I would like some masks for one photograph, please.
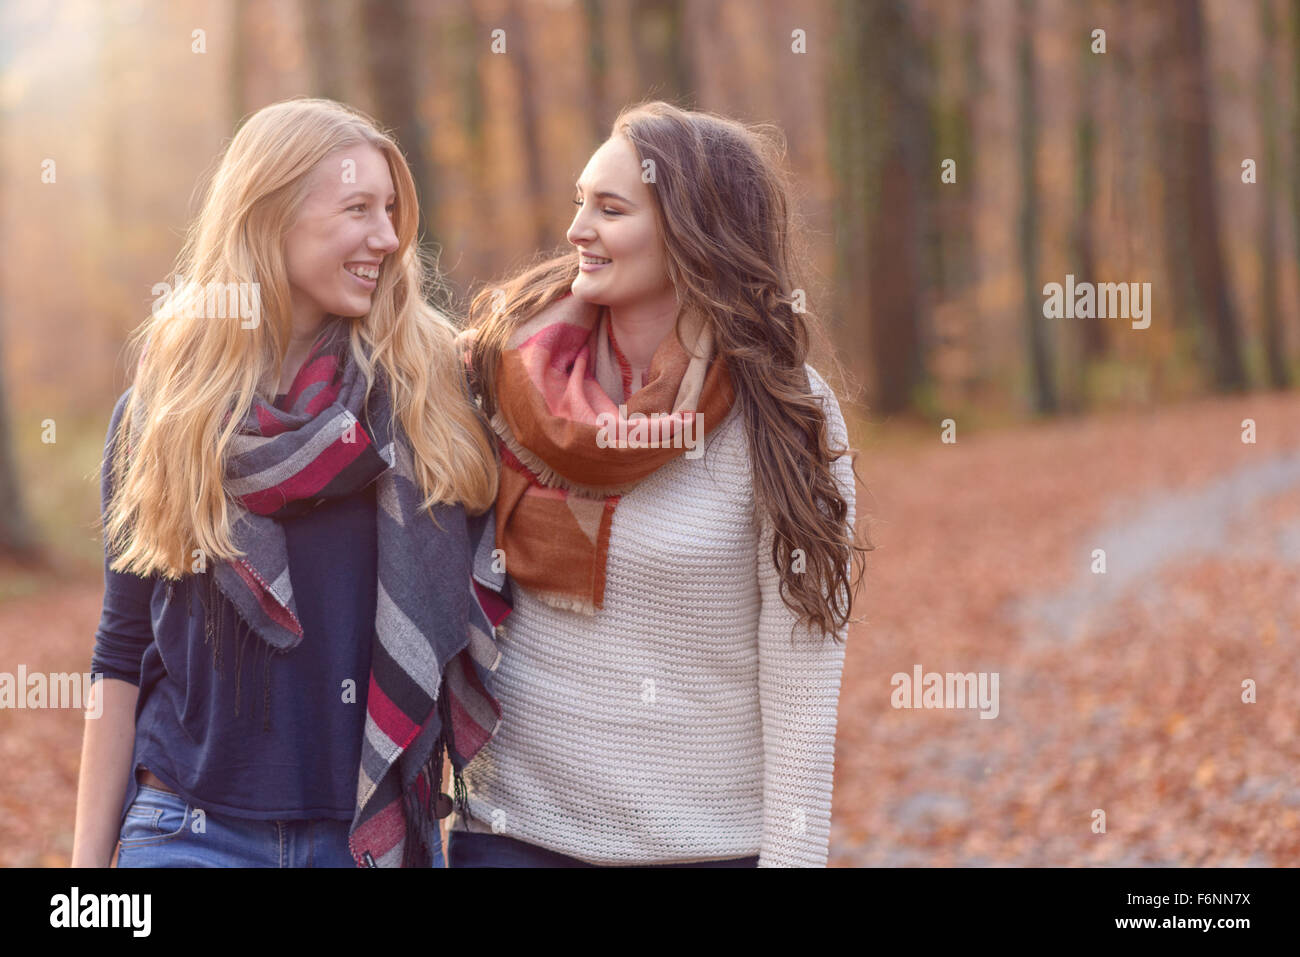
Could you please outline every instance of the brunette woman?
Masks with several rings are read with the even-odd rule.
[[[467,351],[481,398],[500,440],[502,467],[496,507],[496,542],[516,591],[494,685],[506,714],[500,731],[466,768],[471,812],[455,814],[448,844],[450,866],[822,866],[827,861],[838,694],[852,595],[855,484],[844,421],[834,394],[806,360],[812,326],[793,270],[787,194],[776,137],[724,118],[655,102],[624,111],[576,181],[576,214],[566,236],[574,249],[477,296],[471,310],[472,345]]]

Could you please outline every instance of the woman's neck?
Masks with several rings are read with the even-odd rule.
[[[297,374],[310,352],[311,347],[323,327],[327,316],[322,315],[306,319],[295,316],[293,320],[291,335],[281,367],[281,371],[276,395],[288,393]]]
[[[669,298],[625,306],[609,307],[609,318],[619,349],[632,368],[632,393],[644,385],[650,363],[660,343],[674,330],[678,312],[676,297],[670,290]]]

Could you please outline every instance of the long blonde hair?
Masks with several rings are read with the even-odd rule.
[[[176,262],[175,274],[184,280],[135,332],[129,345],[140,353],[133,386],[123,414],[111,466],[115,493],[105,513],[105,533],[115,571],[178,578],[190,570],[193,549],[201,549],[205,561],[225,561],[239,556],[230,533],[235,504],[223,484],[226,450],[257,395],[271,402],[291,333],[290,293],[283,240],[307,194],[310,172],[323,158],[341,149],[369,143],[386,157],[396,196],[393,224],[399,245],[382,268],[367,317],[350,322],[350,357],[364,371],[368,396],[378,368],[387,384],[394,414],[410,445],[424,510],[443,502],[462,502],[473,515],[484,512],[496,498],[497,472],[493,442],[463,385],[464,373],[453,343],[457,327],[424,299],[433,270],[423,262],[417,243],[418,209],[414,180],[399,147],[367,115],[330,100],[298,98],[264,107],[246,120],[222,155]],[[246,329],[237,309],[231,319],[193,318],[205,310],[186,308],[185,297],[214,284],[258,284],[261,321]]]

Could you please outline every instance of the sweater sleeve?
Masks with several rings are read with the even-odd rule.
[[[90,674],[117,678],[139,686],[142,656],[153,639],[151,600],[155,579],[112,571],[106,541],[104,566],[105,588],[100,622],[97,629],[90,667]],[[101,475],[101,515],[105,512],[113,491],[111,469],[113,449],[129,390],[119,398],[112,415],[105,444],[105,457]]]
[[[825,866],[828,855],[837,716],[847,624],[840,629],[837,642],[806,626],[796,627],[797,617],[780,597],[780,577],[770,558],[774,529],[766,515],[762,516],[756,560],[761,604],[759,626],[759,689],[764,754],[762,834],[759,867]],[[814,369],[807,367],[813,392],[822,397],[827,420],[829,442],[833,448],[848,448],[847,430],[835,396]],[[850,457],[845,454],[831,463],[832,472],[848,505],[848,526],[852,529],[855,515],[855,488]]]

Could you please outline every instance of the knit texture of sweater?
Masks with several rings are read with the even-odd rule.
[[[500,660],[492,687],[504,710],[499,731],[465,769],[472,816],[453,816],[452,829],[502,834],[599,865],[663,864],[759,855],[759,866],[824,866],[827,861],[838,701],[847,625],[835,641],[800,624],[779,593],[780,578],[771,558],[772,524],[755,510],[749,445],[741,409],[734,405],[726,420],[705,439],[703,455],[676,457],[619,500],[610,535],[604,607],[591,616],[551,607],[522,587],[516,587],[514,612],[499,633]],[[848,447],[847,431],[836,397],[816,371],[806,365],[812,391],[823,399],[831,448]],[[855,490],[850,457],[844,454],[830,464],[854,525]]]

